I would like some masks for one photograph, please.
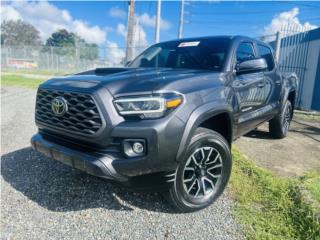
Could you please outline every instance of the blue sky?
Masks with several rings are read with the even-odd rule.
[[[1,1],[1,14],[2,20],[16,20],[20,19],[34,25],[39,31],[43,42],[55,31],[64,28],[77,34],[88,42],[97,44],[103,48],[108,47],[107,53],[110,60],[116,63],[122,60],[125,51],[127,11],[128,4],[126,1],[32,1],[22,0],[24,1]],[[303,2],[299,1],[271,1],[267,2],[257,1],[186,1],[183,33],[183,37],[189,37],[215,35],[247,35],[252,37],[273,34],[288,24],[296,28],[315,28],[320,26],[320,2],[314,1]],[[156,1],[137,1],[136,5],[135,46],[146,46],[154,44]],[[173,39],[177,37],[178,22],[180,9],[180,1],[163,1],[161,15],[162,20],[160,37],[161,41]]]
[[[295,7],[299,7],[299,13],[298,18],[302,23],[309,22],[314,25],[320,26],[320,2],[246,2],[242,1],[232,2],[224,2],[192,1],[185,4],[185,19],[183,37],[214,35],[235,34],[248,35],[254,37],[264,34],[264,27],[269,24],[275,15],[291,10]],[[110,2],[53,2],[51,3],[62,9],[67,9],[74,18],[83,19],[92,25],[97,25],[103,28],[107,26],[114,28],[120,23],[126,24],[126,20],[111,17],[109,13],[111,8],[117,8],[127,12],[127,2],[123,1]],[[169,29],[161,31],[161,40],[166,40],[176,38],[177,34],[180,3],[179,1],[162,1],[162,12],[161,17],[169,22],[171,26]],[[136,14],[148,13],[151,16],[155,15],[156,9],[156,1],[140,1],[136,3]],[[107,33],[110,40],[118,42],[120,45],[124,44],[123,38],[113,30]],[[154,27],[145,27],[148,43],[154,42]]]

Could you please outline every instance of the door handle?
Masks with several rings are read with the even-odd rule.
[[[261,88],[265,86],[265,83],[260,83],[256,86],[260,88]]]

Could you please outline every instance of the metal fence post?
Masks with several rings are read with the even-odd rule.
[[[280,58],[281,42],[281,33],[280,31],[276,33],[276,41],[275,54],[276,60],[278,63]]]
[[[50,66],[51,64],[50,68],[53,69],[54,62],[53,55],[53,48],[54,47],[50,46],[51,60],[51,62]]]

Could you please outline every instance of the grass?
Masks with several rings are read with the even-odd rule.
[[[311,177],[307,177],[307,181],[306,179],[305,184],[306,187],[312,195],[314,199],[320,203],[320,174],[317,173],[317,174],[313,176],[311,174]]]
[[[42,79],[36,78],[31,78],[15,75],[1,75],[1,84],[5,86],[15,86],[31,88],[37,88],[43,81],[48,80],[45,78],[40,78]]]
[[[16,73],[17,74],[28,74],[45,75],[51,76],[55,75],[59,75],[60,76],[69,74],[77,72],[78,71],[71,72],[73,71],[63,71],[47,70],[43,70],[25,69],[14,69],[12,70],[8,69],[4,71],[11,75],[12,74]]]
[[[320,217],[320,172],[315,171],[309,173],[305,176],[300,178],[302,189],[303,194],[307,202],[312,206],[315,211],[319,213],[319,219]]]
[[[301,181],[298,179],[285,179],[277,177],[267,170],[258,167],[248,160],[236,150],[233,150],[234,167],[230,183],[232,195],[236,201],[235,214],[238,221],[242,224],[245,234],[248,239],[299,239],[303,240],[312,239],[320,239],[320,224],[313,211],[312,207],[304,201],[299,188]],[[314,184],[313,181],[317,182],[317,179],[310,181],[310,189],[318,196],[319,193],[318,184]]]
[[[314,200],[318,201],[320,204],[320,173],[318,172],[312,172],[308,174],[303,178],[302,179],[303,183],[306,188],[311,194]]]
[[[320,115],[314,114],[307,114],[300,112],[295,111],[294,116],[300,119],[313,122],[315,121],[319,122],[320,120]]]

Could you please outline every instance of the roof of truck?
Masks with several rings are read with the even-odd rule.
[[[269,46],[269,44],[261,41],[260,40],[245,36],[241,35],[217,35],[215,36],[207,36],[195,37],[176,39],[170,40],[164,42],[173,42],[177,41],[181,42],[186,41],[198,41],[204,39],[216,39],[235,40],[233,41],[240,40],[244,40],[253,41],[257,43]]]

